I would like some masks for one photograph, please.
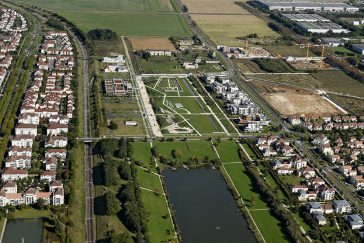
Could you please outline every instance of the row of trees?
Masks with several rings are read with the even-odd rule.
[[[258,190],[262,196],[262,199],[268,204],[271,209],[271,211],[278,220],[284,224],[287,236],[293,240],[291,241],[298,242],[307,242],[306,238],[301,234],[300,227],[292,216],[290,212],[286,209],[280,201],[273,189],[268,186],[265,181],[260,175],[257,169],[249,163],[245,162],[244,165],[246,168],[247,172],[253,183],[254,188],[258,189]]]
[[[267,72],[274,73],[282,73],[291,72],[292,70],[293,69],[289,67],[287,63],[286,64],[283,60],[277,59],[262,59],[256,58],[252,60],[259,65],[261,69],[262,69]]]
[[[116,32],[112,30],[108,29],[92,29],[87,33],[87,37],[92,40],[116,40],[117,38]]]

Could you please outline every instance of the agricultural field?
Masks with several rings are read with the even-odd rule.
[[[136,1],[128,0],[124,1],[114,0],[83,0],[69,1],[47,0],[14,0],[18,3],[32,5],[54,11],[71,21],[85,31],[97,28],[108,28],[117,32],[117,34],[127,36],[190,36],[191,32],[181,16],[174,10],[170,1],[166,0],[148,0]]]
[[[182,134],[213,135],[225,135],[222,125],[214,112],[210,110],[205,102],[204,97],[200,96],[187,78],[174,78],[160,77],[156,80],[147,80],[145,81],[152,105],[163,133],[168,134]]]
[[[195,1],[189,0],[182,0],[182,3],[186,5],[192,18],[205,33],[218,45],[241,46],[245,44],[239,41],[239,39],[255,32],[262,40],[266,38],[270,39],[275,38],[279,35],[269,28],[266,22],[253,15],[243,8],[237,5],[231,0],[212,0],[214,1],[200,0]]]
[[[330,115],[343,113],[338,108],[334,106],[323,97],[314,92],[307,91],[290,88],[284,88],[281,86],[276,86],[269,84],[255,81],[254,86],[258,88],[265,99],[269,102],[271,106],[275,109],[281,114],[285,116],[293,115],[310,114],[317,114],[319,115],[328,114]]]
[[[151,50],[155,49],[159,49],[168,50],[173,52],[177,50],[176,49],[175,47],[168,38],[156,37],[131,37],[133,38],[128,38],[134,50],[146,50],[151,49]]]

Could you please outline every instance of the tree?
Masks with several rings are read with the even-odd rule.
[[[174,159],[180,159],[182,157],[182,153],[181,149],[177,148],[177,149],[172,150],[172,155]]]
[[[151,54],[149,52],[143,51],[141,55],[141,57],[147,61],[148,61],[151,56]]]
[[[118,129],[118,125],[115,121],[111,121],[109,127],[111,130],[117,130]]]
[[[132,238],[128,232],[124,232],[123,234],[119,234],[111,236],[111,243],[134,243],[133,239]]]
[[[112,192],[107,192],[105,195],[106,210],[106,214],[110,216],[111,215],[116,215],[120,210],[120,204],[119,202],[115,196]]]
[[[118,169],[119,174],[122,179],[125,180],[129,180],[133,179],[131,177],[131,170],[129,164],[126,162],[122,162],[124,163],[121,163]]]
[[[91,40],[116,40],[117,38],[116,32],[109,29],[93,29],[88,32],[87,35]]]

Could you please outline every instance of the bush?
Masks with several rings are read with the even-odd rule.
[[[116,32],[109,29],[92,29],[94,30],[90,30],[87,34],[87,37],[91,39],[92,40],[116,40],[117,38]]]

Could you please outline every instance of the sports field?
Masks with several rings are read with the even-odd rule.
[[[200,96],[187,78],[176,78],[160,77],[156,80],[147,82],[146,84],[152,104],[155,109],[157,117],[163,133],[168,134],[179,134],[212,135],[227,135],[224,131],[223,126],[214,112],[208,108],[203,96]]]
[[[36,6],[56,12],[74,23],[85,31],[96,28],[108,28],[117,32],[117,34],[127,36],[182,36],[191,35],[189,28],[178,13],[174,11],[172,4],[169,0],[142,0],[138,1],[128,0],[61,0],[14,0],[18,3],[32,5]]]
[[[223,45],[242,46],[244,43],[239,42],[238,38],[244,37],[250,34],[256,33],[261,38],[265,37],[274,38],[279,35],[269,28],[266,22],[253,15],[241,7],[235,4],[233,0],[181,0],[188,8],[192,18],[207,35],[218,45]]]

